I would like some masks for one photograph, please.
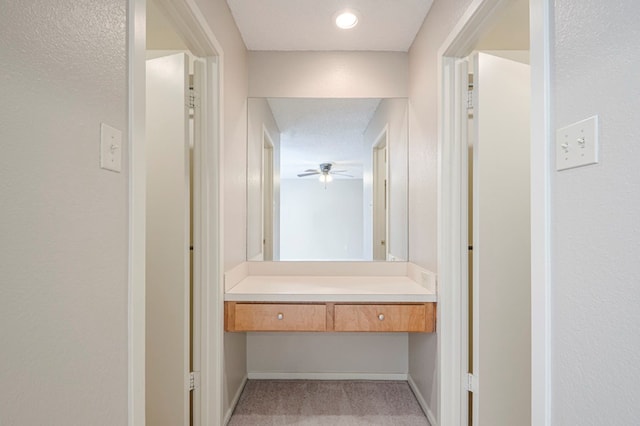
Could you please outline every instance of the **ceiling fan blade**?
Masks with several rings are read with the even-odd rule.
[[[321,173],[317,171],[312,171],[314,172],[303,173],[296,175],[299,177],[304,177],[312,175],[317,175]]]
[[[303,172],[318,172],[319,174],[320,170],[317,169],[308,169]]]
[[[338,173],[347,172],[347,170],[331,170],[331,173]]]
[[[331,174],[332,174],[340,176],[349,177],[353,177],[355,176],[344,173],[335,172],[331,172]]]

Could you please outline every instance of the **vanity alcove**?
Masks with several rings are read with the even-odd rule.
[[[324,379],[407,380],[413,386],[435,387],[435,360],[437,297],[436,274],[409,262],[408,102],[406,77],[407,57],[402,53],[377,54],[355,53],[250,52],[246,163],[247,173],[246,260],[224,272],[225,375],[235,381],[245,366],[245,379]],[[351,86],[328,88],[326,78],[339,68],[346,80],[360,82]],[[365,84],[360,76],[363,72],[373,73]],[[331,171],[327,174],[324,165],[331,164]]]

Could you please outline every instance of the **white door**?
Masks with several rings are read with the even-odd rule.
[[[146,87],[147,93],[146,124],[147,153],[146,248],[146,416],[148,425],[159,426],[189,425],[190,412],[189,408],[190,322],[190,252],[189,122],[188,99],[188,61],[185,54],[176,54],[147,61]]]
[[[530,290],[530,70],[527,64],[480,52],[474,59],[474,74],[475,86],[473,152],[473,366],[478,391],[473,393],[473,424],[480,426],[509,426],[530,424],[531,415],[530,394],[531,353]]]

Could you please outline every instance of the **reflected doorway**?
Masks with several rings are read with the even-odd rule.
[[[387,225],[388,219],[387,210],[387,174],[387,130],[385,129],[378,139],[373,150],[373,251],[373,260],[381,260],[383,261],[387,259],[387,242],[388,238]]]
[[[263,175],[262,179],[263,207],[263,260],[268,261],[274,260],[274,187],[273,183],[274,177],[274,145],[266,131],[263,131]]]

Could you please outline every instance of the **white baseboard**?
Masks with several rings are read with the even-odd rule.
[[[235,409],[244,388],[248,379],[248,375],[245,375],[240,386],[239,387],[231,402],[230,406],[225,416],[223,421],[223,425],[227,425]]]
[[[416,384],[410,375],[407,375],[407,380],[418,402],[425,414],[431,426],[439,426],[434,415],[430,408],[426,402],[422,394],[419,390]]]
[[[301,373],[279,372],[248,372],[248,379],[263,380],[403,380],[407,380],[407,373]]]

